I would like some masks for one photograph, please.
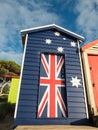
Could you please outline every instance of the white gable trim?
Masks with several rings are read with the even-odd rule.
[[[75,36],[73,37],[77,37],[77,39],[84,40],[85,38],[84,37],[73,32],[66,29],[55,24],[52,24],[48,25],[37,27],[27,29],[19,31],[22,33],[29,33],[29,30],[31,32],[35,31],[46,28],[57,28],[61,30],[62,32],[67,33],[70,35]]]

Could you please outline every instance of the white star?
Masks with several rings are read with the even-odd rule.
[[[61,53],[65,50],[64,49],[63,47],[59,47],[57,48],[58,52],[62,52]]]
[[[54,36],[60,36],[60,33],[58,32],[53,33],[56,35]]]
[[[81,80],[77,78],[77,76],[74,77],[73,76],[70,82],[72,83],[72,86],[76,86],[78,88],[79,85],[81,85],[80,81]]]
[[[65,36],[63,39],[64,40],[66,40]]]
[[[51,42],[51,39],[47,39],[45,40],[46,44],[51,44],[52,40]]]
[[[74,42],[70,42],[71,46],[74,47],[76,46],[76,43]]]

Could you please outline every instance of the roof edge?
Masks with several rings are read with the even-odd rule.
[[[81,48],[82,50],[83,51],[94,45],[98,43],[98,39],[97,39],[93,41],[88,43],[81,47],[83,48]]]
[[[32,28],[26,29],[20,31],[22,35],[23,34],[26,34],[30,32],[31,32],[35,31],[33,32],[41,30],[45,28],[49,29],[50,28],[58,29],[64,33],[65,33],[77,38],[78,39],[84,41],[85,38],[82,36],[73,32],[66,29],[55,24],[48,24],[50,25],[41,26]]]
[[[50,24],[48,25],[40,26],[27,29],[24,29],[20,31],[22,33],[34,30],[36,30],[44,28],[51,27],[55,26],[55,24]]]

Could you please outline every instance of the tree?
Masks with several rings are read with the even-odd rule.
[[[0,60],[0,81],[2,85],[1,84],[0,95],[2,95],[4,89],[7,85],[9,83],[9,79],[6,78],[6,75],[15,76],[16,75],[20,75],[21,66],[16,63],[17,62],[11,61]]]

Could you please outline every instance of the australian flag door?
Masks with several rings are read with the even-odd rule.
[[[65,60],[64,55],[56,54],[46,53],[42,53],[41,56],[40,73],[39,90],[38,107],[38,112],[37,114],[38,118],[62,118],[67,116],[66,99],[66,92],[65,75]]]

